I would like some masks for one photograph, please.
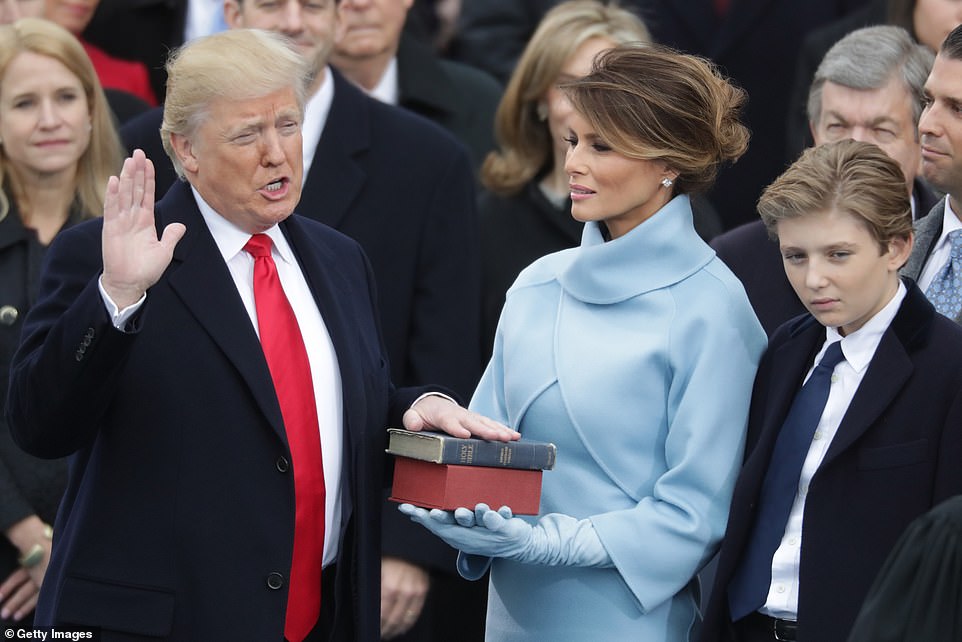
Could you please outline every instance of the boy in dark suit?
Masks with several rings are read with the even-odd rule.
[[[898,164],[872,144],[846,140],[811,148],[764,192],[758,206],[765,225],[777,235],[788,280],[810,314],[791,320],[774,333],[756,377],[749,420],[746,460],[737,482],[702,638],[703,642],[774,640],[844,642],[867,590],[889,551],[910,521],[962,488],[962,331],[936,312],[912,280],[900,280],[898,271],[912,250],[912,220],[905,182]]]

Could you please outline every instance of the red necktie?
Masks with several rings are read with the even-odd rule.
[[[316,624],[320,610],[322,562],[325,519],[325,492],[316,404],[309,362],[296,318],[282,287],[271,252],[272,242],[269,236],[257,233],[243,247],[254,259],[253,289],[261,343],[269,368],[282,414],[292,458],[295,492],[295,524],[293,554],[285,626],[285,638],[293,642],[301,642]]]

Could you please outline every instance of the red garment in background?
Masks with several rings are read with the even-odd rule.
[[[152,106],[156,106],[158,102],[151,88],[147,67],[139,62],[125,60],[113,57],[101,49],[85,41],[80,40],[96,71],[102,87],[125,91],[142,99]]]

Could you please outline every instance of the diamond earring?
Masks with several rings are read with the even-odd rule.
[[[671,187],[673,183],[672,179],[666,177],[662,179],[661,183],[665,188],[669,188]]]

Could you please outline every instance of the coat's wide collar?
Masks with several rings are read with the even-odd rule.
[[[714,251],[704,243],[679,241],[693,241],[698,238],[693,226],[691,206],[687,196],[682,195],[674,198],[651,217],[623,236],[610,241],[604,241],[599,224],[592,222],[585,225],[581,246],[571,255],[570,263],[559,273],[559,280],[566,293],[583,302],[598,304],[616,303],[681,281],[703,267],[715,257]]]

